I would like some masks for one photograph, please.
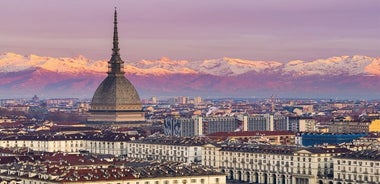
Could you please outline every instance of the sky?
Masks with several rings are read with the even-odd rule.
[[[112,43],[113,15],[114,7],[117,6],[119,17],[119,33],[121,53],[124,60],[133,61],[144,59],[157,59],[165,56],[174,59],[199,60],[226,57],[256,60],[267,60],[285,62],[298,59],[307,61],[334,56],[351,55],[364,55],[374,57],[380,57],[380,0],[320,0],[316,1],[300,0],[125,0],[121,1],[109,0],[0,0],[0,53],[13,52],[24,55],[34,54],[43,56],[62,57],[73,57],[81,55],[94,60],[110,58]]]

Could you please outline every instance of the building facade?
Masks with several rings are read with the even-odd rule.
[[[127,148],[127,152],[126,156],[129,158],[136,158],[150,160],[173,161],[189,163],[199,163],[202,158],[202,146],[206,143],[202,140],[195,139],[189,138],[185,139],[175,138],[167,138],[148,138],[141,140],[131,141],[126,143]]]
[[[295,132],[314,132],[317,130],[316,127],[316,120],[312,118],[298,117],[290,117],[289,120],[289,128],[288,130]]]
[[[366,183],[380,183],[380,152],[377,150],[364,150],[362,151],[354,152],[341,155],[333,158],[334,164],[334,178],[335,184],[343,184]]]
[[[328,130],[329,128],[329,133],[368,133],[370,124],[369,122],[364,122],[346,121],[341,121],[337,122],[333,122],[333,123],[329,125]],[[375,129],[376,128],[372,129],[375,130]]]
[[[259,145],[215,145],[209,144],[204,146],[202,154],[202,165],[212,166],[219,169],[222,172],[226,174],[228,179],[252,183],[265,183],[288,184],[304,184],[325,183],[332,182],[334,173],[333,157],[349,151],[347,149],[333,148],[304,148],[277,146]]]
[[[5,148],[16,149],[20,149],[27,148],[35,151],[48,152],[56,152],[77,153],[83,150],[89,151],[90,153],[97,154],[102,154],[123,155],[127,154],[127,146],[126,142],[128,142],[135,139],[135,137],[127,136],[123,134],[105,134],[102,136],[91,135],[75,134],[69,135],[52,135],[40,136],[36,135],[32,136],[10,136],[0,139],[0,147]]]
[[[267,114],[255,114],[257,115],[243,116],[213,117],[192,116],[192,118],[174,117],[170,117],[165,119],[164,126],[164,131],[165,135],[178,136],[182,136],[186,137],[191,136],[198,136],[210,134],[218,132],[250,131],[276,131],[275,126],[280,130],[288,130],[289,121],[288,117],[284,116],[275,115]]]

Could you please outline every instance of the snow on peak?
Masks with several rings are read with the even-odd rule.
[[[199,66],[194,65],[194,67],[198,67],[199,72],[220,76],[233,76],[243,74],[249,72],[261,72],[265,70],[274,70],[278,67],[282,65],[281,63],[272,61],[255,61],[239,59],[229,58],[225,57],[220,59],[215,59],[205,60],[200,62]]]
[[[301,75],[350,75],[369,74],[373,74],[377,72],[380,68],[378,65],[374,64],[375,58],[364,56],[360,56],[356,55],[354,56],[346,56],[332,57],[325,59],[318,59],[313,61],[307,62],[298,60],[289,62],[284,65],[283,71],[286,73],[292,73],[298,76]],[[368,68],[369,65],[372,68]]]
[[[369,75],[380,75],[380,56],[379,58],[375,58],[373,59],[371,64],[367,65],[364,69],[365,72]]]
[[[261,73],[264,72],[280,72],[297,76],[320,75],[380,75],[380,58],[375,58],[364,56],[354,55],[356,56],[343,56],[333,57],[311,61],[294,60],[286,63],[282,63],[274,61],[257,61],[223,57],[225,58],[203,60],[199,61],[177,60],[173,60],[167,57],[163,57],[156,60],[143,60],[136,62],[125,62],[125,72],[140,75],[155,75],[178,74],[195,74],[199,73],[220,76],[235,76],[251,72]],[[24,56],[14,53],[5,53],[0,55],[0,72],[10,72],[21,71],[30,68],[34,68],[38,67],[55,72],[60,72],[79,73],[84,71],[89,72],[106,72],[108,64],[106,60],[91,61],[83,56],[78,56],[73,58],[63,57],[57,58],[34,55]]]
[[[52,71],[57,72],[80,72],[86,70],[86,67],[89,66],[88,60],[83,57],[79,56],[78,58],[57,58],[41,56],[36,55],[32,54],[28,56],[22,56],[17,54],[11,53],[5,53],[0,58],[0,72],[12,72],[21,71],[30,68],[41,68]]]
[[[150,74],[159,75],[177,73],[187,74],[194,73],[198,73],[194,70],[189,68],[190,64],[189,61],[185,60],[171,60],[171,59],[167,57],[163,57],[157,60],[142,60],[134,64],[135,63],[127,63],[141,69],[137,73],[144,74]]]

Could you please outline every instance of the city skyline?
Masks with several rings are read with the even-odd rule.
[[[138,61],[142,59],[157,59],[163,57],[176,59],[199,60],[226,57],[240,58],[254,60],[270,60],[285,62],[299,59],[309,61],[316,59],[334,56],[351,55],[364,55],[377,58],[380,38],[378,34],[380,27],[377,11],[380,6],[379,1],[369,0],[365,3],[351,0],[347,1],[338,0],[332,1],[294,1],[282,2],[274,0],[262,2],[258,1],[218,1],[212,0],[204,2],[166,0],[162,1],[79,1],[51,2],[43,0],[38,0],[33,2],[25,1],[20,2],[4,1],[0,4],[5,8],[0,14],[0,21],[5,25],[0,32],[0,53],[13,52],[25,55],[33,54],[56,57],[71,57],[82,55],[95,60],[109,58],[109,50],[112,46],[109,40],[112,24],[108,9],[118,6],[120,17],[120,33],[122,57],[129,61]]]
[[[213,97],[247,97],[254,98],[275,95],[282,97],[377,99],[379,95],[380,58],[376,49],[380,47],[376,10],[379,3],[372,1],[368,5],[354,1],[324,1],[312,2],[294,1],[286,3],[273,0],[264,2],[241,1],[233,3],[229,1],[209,1],[201,3],[186,1],[166,1],[154,2],[145,0],[136,2],[131,1],[115,2],[89,1],[54,3],[42,0],[17,4],[8,1],[4,4],[6,9],[0,19],[6,26],[0,32],[0,61],[0,92],[4,97],[36,94],[46,97],[89,97],[104,76],[112,45],[112,16],[104,7],[119,7],[119,40],[122,58],[125,63],[126,76],[136,87],[138,93],[144,97],[153,96],[171,96],[175,95]]]
[[[1,0],[0,22],[4,25],[0,31],[0,155],[1,183],[65,183],[181,184],[191,183],[212,184],[257,183],[305,184],[380,183],[379,171],[380,161],[380,47],[380,17],[378,13],[380,1],[332,0],[309,1],[297,0],[288,1],[216,0],[201,1],[187,0],[138,0],[113,1],[90,0],[72,1],[25,0],[15,1]]]

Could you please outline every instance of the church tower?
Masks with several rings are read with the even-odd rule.
[[[114,22],[113,43],[112,54],[111,58],[108,62],[108,69],[107,76],[101,83],[96,90],[92,99],[91,104],[90,114],[87,120],[87,124],[96,124],[101,125],[116,124],[120,126],[133,126],[138,124],[145,123],[145,118],[140,98],[135,88],[129,80],[124,75],[124,62],[121,58],[120,53],[118,36],[117,17],[117,11],[115,8],[114,17]]]

